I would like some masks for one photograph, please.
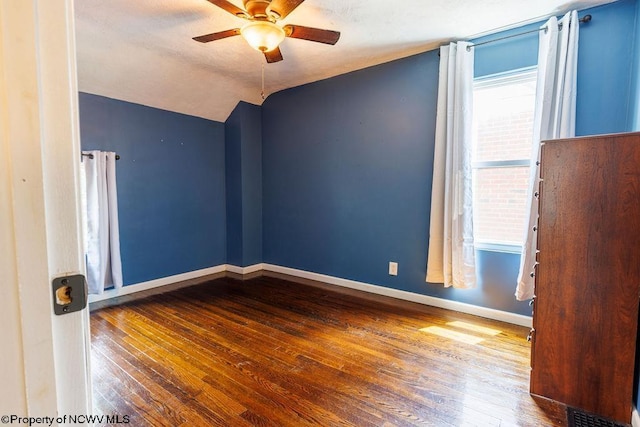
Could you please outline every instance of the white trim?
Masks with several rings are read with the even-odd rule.
[[[535,81],[537,77],[537,65],[491,74],[480,76],[474,78],[474,89],[483,89],[487,87],[494,87],[502,85],[525,81]]]
[[[522,254],[522,244],[512,244],[498,243],[488,242],[474,241],[474,247],[476,251],[495,252],[517,254]]]
[[[183,281],[200,278],[205,276],[227,272],[227,266],[223,264],[218,266],[208,268],[184,273],[148,281],[130,285],[124,286],[122,288],[106,290],[102,295],[89,295],[88,302],[92,303],[133,293],[168,285]]]
[[[23,387],[11,392],[24,394],[27,412],[18,415],[37,414],[54,414],[58,408],[57,402],[53,334],[53,318],[49,282],[50,278],[49,257],[47,250],[47,213],[45,207],[45,178],[43,174],[43,156],[46,134],[40,111],[43,102],[39,87],[42,76],[38,73],[43,53],[37,39],[38,29],[36,2],[1,2],[0,7],[0,37],[3,43],[0,64],[3,80],[0,84],[3,124],[0,134],[5,141],[2,156],[7,156],[2,166],[8,167],[11,199],[13,238],[13,246],[8,255],[13,257],[15,272],[13,285],[18,292],[18,312],[21,317],[21,341],[4,343],[11,349],[22,345],[23,371]],[[8,390],[14,389],[17,384],[7,384],[2,387]],[[69,119],[61,113],[60,118],[64,121]],[[66,25],[61,25],[61,31],[66,30]],[[71,224],[70,219],[63,226]],[[63,169],[69,164],[64,162]]]
[[[450,300],[428,296],[366,283],[300,270],[269,264],[263,264],[264,270],[288,275],[335,285],[381,295],[441,308],[478,316],[513,324],[527,327],[531,327],[532,321],[531,317],[489,308],[477,306]]]
[[[47,236],[48,256],[51,277],[58,277],[73,273],[85,274],[84,253],[82,234],[83,227],[79,194],[80,183],[79,178],[80,139],[73,0],[45,1],[39,0],[37,7],[38,33],[40,57],[39,63],[42,128],[46,142],[42,150],[43,173],[45,194],[45,210],[47,214],[47,230],[54,230]],[[89,310],[84,310],[62,316],[53,316],[54,357],[58,400],[58,414],[89,413],[92,407],[92,393],[90,355]]]
[[[473,315],[531,328],[532,321],[531,317],[498,310],[440,298],[428,296],[371,284],[285,267],[269,264],[261,263],[245,267],[241,267],[225,264],[209,268],[125,286],[119,289],[106,290],[102,295],[89,295],[89,303],[97,302],[116,297],[189,280],[226,272],[241,275],[245,275],[267,271],[320,282],[413,302]]]
[[[263,271],[264,269],[264,264],[260,263],[245,267],[240,267],[232,265],[225,265],[226,269],[225,271],[231,273],[242,275],[245,275]]]
[[[503,168],[528,167],[530,167],[531,163],[530,159],[517,159],[513,160],[504,160],[482,161],[476,161],[472,162],[472,168],[475,169]]]
[[[635,406],[633,407],[631,423],[632,427],[640,427],[640,415],[637,408]]]

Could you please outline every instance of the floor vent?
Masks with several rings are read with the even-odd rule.
[[[567,410],[568,427],[630,427],[630,424],[619,423],[615,421],[582,411],[576,408],[568,407]]]

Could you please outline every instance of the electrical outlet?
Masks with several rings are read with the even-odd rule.
[[[396,276],[397,276],[398,272],[398,263],[396,262],[389,262],[389,275]]]

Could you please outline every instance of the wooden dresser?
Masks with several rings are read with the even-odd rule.
[[[629,423],[631,418],[640,286],[640,132],[549,141],[543,144],[540,167],[542,181],[539,191],[538,249],[533,317],[530,390],[532,394],[543,396],[602,416]]]

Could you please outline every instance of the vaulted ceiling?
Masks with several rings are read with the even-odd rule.
[[[249,46],[242,37],[231,37],[204,44],[196,42],[191,37],[240,27],[247,22],[204,0],[76,0],[75,7],[79,91],[87,92],[223,122],[240,100],[261,105],[261,73],[264,64],[265,95],[282,90],[430,50],[449,40],[465,39],[532,22],[573,9],[580,9],[611,2],[610,0],[306,0],[281,21],[280,25],[293,24],[341,31],[341,38],[335,46],[288,38],[280,46],[284,61],[267,64],[263,55]],[[242,0],[228,0],[242,9]]]

